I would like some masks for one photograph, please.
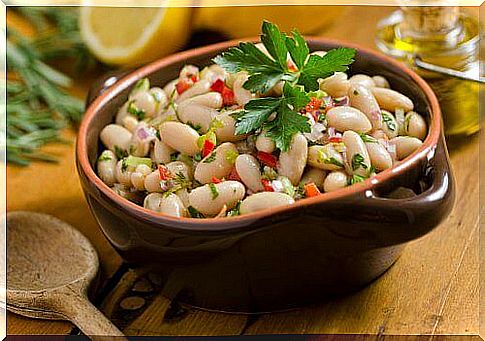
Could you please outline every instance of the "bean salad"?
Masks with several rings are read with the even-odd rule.
[[[242,43],[214,58],[214,64],[200,69],[192,64],[182,67],[178,78],[161,87],[151,85],[147,78],[139,80],[116,115],[115,121],[102,129],[100,139],[105,148],[97,160],[97,172],[100,178],[119,195],[157,213],[177,217],[208,218],[232,217],[283,205],[291,205],[297,200],[320,195],[363,181],[391,167],[418,149],[427,135],[426,120],[414,110],[413,100],[390,88],[387,78],[377,75],[354,74],[350,77],[346,72],[356,50],[343,48],[310,52],[304,40],[296,30],[289,37],[271,23],[264,22],[260,44]]]

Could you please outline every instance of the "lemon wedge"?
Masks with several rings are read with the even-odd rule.
[[[124,66],[134,66],[151,61],[175,52],[184,46],[190,34],[190,27],[191,9],[186,7],[177,7],[169,8],[171,1],[167,1],[166,7],[85,7],[81,8],[80,19],[81,36],[90,50],[98,59],[108,64]]]

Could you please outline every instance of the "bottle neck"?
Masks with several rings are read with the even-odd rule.
[[[456,6],[444,6],[440,7],[430,6],[417,6],[405,7],[401,7],[403,14],[403,20],[399,29],[399,34],[403,40],[407,38],[422,40],[455,40],[461,31],[460,14],[460,8]]]

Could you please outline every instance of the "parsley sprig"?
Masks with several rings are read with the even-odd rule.
[[[262,52],[254,43],[244,42],[214,58],[213,61],[230,73],[245,71],[250,75],[243,88],[255,93],[266,93],[277,84],[283,80],[283,96],[278,98],[268,97],[253,99],[246,104],[243,110],[234,114],[236,121],[236,134],[245,134],[253,132],[259,129],[264,129],[268,131],[267,135],[275,141],[277,147],[283,151],[288,150],[293,135],[299,132],[311,132],[307,117],[300,115],[299,111],[311,100],[307,92],[318,90],[319,86],[318,79],[327,77],[339,71],[344,72],[353,61],[355,50],[348,48],[339,48],[328,51],[324,56],[312,55],[306,42],[297,30],[292,30],[292,35],[288,36],[280,31],[277,26],[264,20],[262,27],[261,41],[271,57]],[[296,68],[290,67],[287,61],[288,54]],[[275,112],[276,116],[270,121]]]

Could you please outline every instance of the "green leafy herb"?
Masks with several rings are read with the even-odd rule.
[[[384,112],[382,112],[382,119],[383,121],[391,131],[395,131],[397,127],[396,128],[396,124],[394,120],[388,113]]]
[[[357,153],[353,155],[351,163],[352,164],[352,168],[354,171],[361,167],[364,169],[368,169],[368,167],[363,156],[359,153]]]
[[[117,158],[118,159],[122,159],[128,156],[128,154],[126,150],[122,149],[119,147],[115,145],[114,147],[115,151],[114,151]]]
[[[236,151],[232,150],[228,150],[227,152],[226,150],[225,156],[227,161],[232,164],[235,164],[236,160],[239,155],[240,154]]]
[[[131,100],[128,104],[127,108],[127,112],[135,117],[139,120],[143,120],[145,118],[146,114],[144,110],[138,108],[135,103],[135,100]]]
[[[172,162],[177,161],[180,154],[179,152],[175,152],[170,155],[170,159]]]
[[[189,213],[192,218],[204,218],[204,215],[201,213],[196,209],[192,206],[188,206],[187,209]]]
[[[240,210],[241,202],[243,201],[238,201],[235,207],[227,212],[226,216],[228,217],[239,216],[240,214]]]
[[[216,158],[216,153],[215,151],[211,153],[203,162],[204,163],[212,163]]]
[[[202,154],[200,152],[196,153],[193,157],[194,161],[199,162],[202,160]]]
[[[318,161],[327,164],[331,164],[342,168],[344,167],[343,163],[338,160],[334,157],[332,156],[328,156],[323,150],[319,150],[317,154],[317,157]]]
[[[200,124],[195,124],[189,121],[186,124],[190,126],[191,128],[195,130],[196,130],[199,134],[202,128]]]
[[[271,57],[265,54],[252,43],[240,43],[238,47],[232,48],[213,59],[215,63],[232,73],[242,71],[248,72],[249,77],[244,85],[245,89],[255,92],[265,93],[279,82],[284,80],[283,97],[279,98],[266,97],[250,100],[245,106],[243,111],[232,114],[236,121],[236,134],[247,134],[260,129],[268,130],[268,136],[274,140],[277,147],[283,151],[287,151],[291,142],[293,135],[299,132],[307,133],[311,131],[308,119],[304,116],[300,115],[299,110],[309,102],[310,96],[304,91],[318,91],[319,86],[318,79],[327,77],[338,71],[346,71],[355,54],[355,49],[341,48],[332,50],[322,57],[315,55],[309,55],[309,49],[303,37],[295,29],[291,37],[279,31],[277,26],[266,21],[262,25],[261,41]],[[287,61],[288,52],[293,63],[297,66],[297,70],[290,70]],[[268,121],[272,115],[276,116],[272,121]]]
[[[354,173],[350,179],[349,178],[348,185],[352,185],[356,183],[362,182],[366,180],[366,177],[355,174]]]
[[[378,143],[378,141],[373,137],[369,135],[363,133],[359,135],[364,142],[369,143]]]
[[[211,191],[212,196],[212,200],[215,200],[219,195],[219,193],[214,183],[209,183],[209,187]]]
[[[148,78],[143,78],[138,81],[137,82],[133,88],[130,94],[130,96],[134,96],[136,93],[144,91],[148,91],[150,87],[150,83]],[[157,100],[155,97],[153,98],[156,100]]]
[[[111,156],[107,153],[106,152],[105,150],[99,157],[98,160],[98,162],[103,162],[107,161],[112,160]]]

